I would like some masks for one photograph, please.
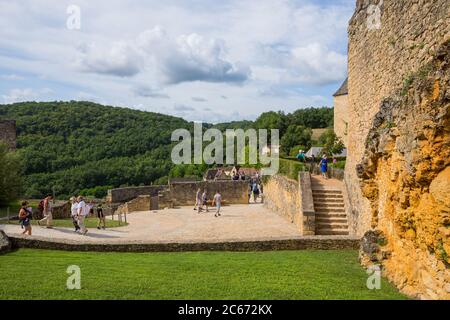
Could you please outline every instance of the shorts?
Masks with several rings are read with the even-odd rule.
[[[97,211],[97,217],[100,218],[104,218],[105,217],[103,211]]]

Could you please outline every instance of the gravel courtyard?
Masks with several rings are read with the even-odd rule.
[[[86,236],[79,235],[69,228],[60,228],[48,229],[41,227],[33,227],[33,237],[45,238],[57,240],[62,239],[79,241],[81,243],[117,243],[140,242],[209,242],[229,240],[256,240],[283,239],[301,237],[294,225],[275,213],[265,208],[260,204],[251,204],[249,205],[237,205],[222,207],[222,217],[214,218],[214,209],[208,213],[199,214],[190,207],[158,211],[140,212],[132,213],[127,216],[128,226],[104,230],[90,229]],[[20,225],[0,225],[0,230],[4,230],[9,235],[16,235],[21,233]]]

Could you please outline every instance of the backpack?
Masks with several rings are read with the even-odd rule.
[[[41,200],[38,205],[38,208],[41,213],[44,211],[44,203],[45,199],[43,200]]]

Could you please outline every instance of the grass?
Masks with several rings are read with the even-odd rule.
[[[56,227],[61,227],[72,228],[73,226],[72,219],[61,219],[55,220],[54,218],[53,222],[53,226]],[[106,227],[109,228],[113,228],[122,227],[128,225],[127,223],[123,222],[119,225],[119,221],[115,220],[106,219]],[[85,220],[85,224],[87,228],[95,228],[97,227],[98,219],[96,218],[88,218]],[[13,224],[19,225],[19,221],[16,221],[12,220],[8,222],[6,221],[0,221],[0,224]],[[34,226],[38,226],[37,221],[38,220],[32,220],[32,225]]]
[[[0,299],[26,300],[37,299],[251,299],[406,299],[389,283],[383,278],[380,290],[370,290],[366,288],[367,274],[357,261],[357,252],[352,250],[330,251],[287,251],[238,253],[234,252],[141,253],[90,253],[28,249],[21,249],[0,257]],[[66,290],[67,267],[71,265],[78,265],[81,269],[81,290]]]

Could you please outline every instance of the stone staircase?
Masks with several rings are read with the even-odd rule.
[[[349,235],[347,216],[345,210],[342,192],[339,188],[330,188],[321,184],[313,182],[312,187],[313,198],[314,200],[316,231],[316,235]]]

